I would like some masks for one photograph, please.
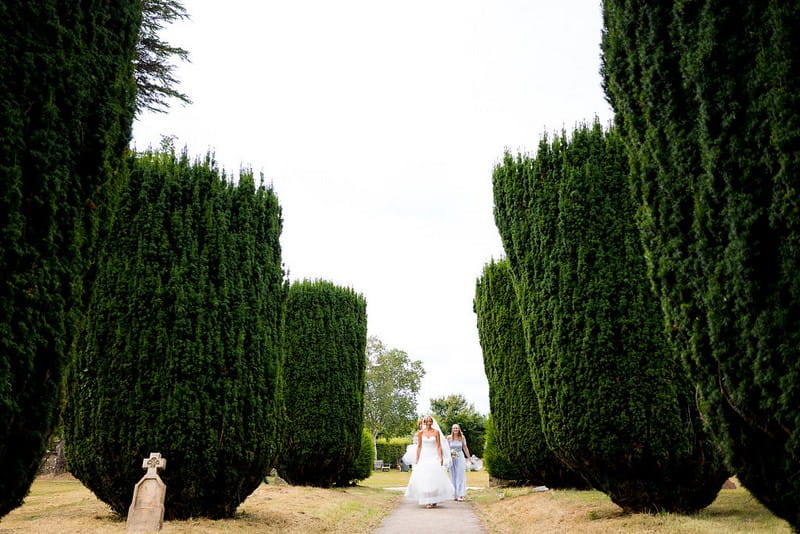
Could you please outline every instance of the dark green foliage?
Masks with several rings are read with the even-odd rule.
[[[393,438],[389,439],[378,439],[375,443],[377,454],[376,459],[382,460],[393,466],[398,463],[406,451],[407,446],[413,442],[410,438]]]
[[[684,357],[692,378],[699,385],[704,412],[741,482],[768,508],[800,529],[800,298],[800,208],[798,190],[800,170],[800,4],[795,1],[668,2],[643,4],[630,1],[604,1],[603,73],[605,89],[631,157],[637,201],[641,205],[639,221],[652,279],[674,350]]]
[[[99,2],[86,0],[73,2],[2,0],[0,6],[0,186],[0,400],[0,517],[20,504],[37,472],[56,413],[61,372],[92,273],[93,250],[100,226],[107,220],[116,185],[121,177],[121,159],[129,142],[135,104],[135,87],[132,64],[142,7],[138,1]]]
[[[519,480],[519,470],[506,451],[501,436],[496,437],[497,431],[494,426],[493,416],[490,414],[487,420],[486,431],[486,444],[483,458],[484,466],[491,478],[496,481],[511,481],[506,484],[513,485],[520,485],[525,483]]]
[[[491,433],[487,430],[487,441],[484,459],[488,471],[492,477],[519,484],[544,485],[555,488],[574,487],[586,487],[587,483],[575,472],[566,467],[548,447],[542,429],[538,402],[532,385],[526,353],[524,332],[508,260],[486,264],[481,277],[477,282],[474,304],[486,375],[489,383],[489,395],[491,414]]]
[[[376,461],[371,432],[365,428],[362,431],[361,446],[354,465],[353,474],[350,478],[353,481],[363,480],[371,476],[375,459]]]
[[[65,429],[69,470],[117,513],[126,515],[134,483],[142,476],[141,460],[155,450],[169,461],[162,477],[167,485],[166,514],[168,518],[231,517],[238,506],[258,485],[276,457],[276,428],[280,404],[281,330],[287,287],[281,265],[279,204],[272,190],[255,186],[252,173],[242,173],[237,186],[228,182],[208,156],[205,161],[191,163],[185,153],[179,159],[171,152],[139,155],[132,159],[131,179],[123,192],[111,239],[105,244],[88,317],[76,343],[74,360],[69,372]]]
[[[507,157],[494,173],[496,219],[511,265],[516,293],[522,312],[533,386],[539,401],[546,442],[561,460],[626,511],[656,511],[691,512],[711,504],[727,475],[716,449],[705,434],[694,401],[694,392],[681,365],[668,349],[660,324],[658,302],[651,294],[628,185],[628,169],[621,142],[613,130],[606,135],[598,124],[577,129],[569,142],[564,134],[551,143],[543,139],[535,159]]]
[[[449,435],[453,424],[459,424],[468,446],[471,455],[483,456],[485,437],[486,417],[477,412],[473,404],[468,402],[462,394],[452,394],[444,397],[430,399],[431,412],[438,423],[445,436]]]
[[[375,458],[375,450],[372,439],[372,434],[368,429],[364,428],[362,432],[360,447],[355,460],[350,467],[339,480],[336,485],[341,486],[355,485],[358,481],[368,478],[372,475]]]
[[[176,98],[185,104],[192,103],[187,95],[177,90],[178,80],[174,77],[173,72],[176,66],[172,59],[188,60],[188,53],[185,49],[171,45],[162,40],[160,34],[166,25],[189,17],[180,0],[142,0],[143,19],[136,48],[135,73],[137,85],[137,105],[139,111],[146,110],[157,112],[166,112],[168,108],[167,98]]]
[[[286,309],[285,342],[286,354],[285,372],[288,446],[280,455],[278,471],[289,483],[327,487],[338,483],[356,459],[364,423],[363,417],[366,361],[366,301],[351,289],[336,286],[329,282],[307,280],[291,284]]]

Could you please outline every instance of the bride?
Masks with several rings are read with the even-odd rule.
[[[426,505],[426,509],[436,507],[437,503],[452,498],[453,487],[445,470],[449,466],[451,459],[449,446],[443,434],[431,416],[423,417],[423,429],[418,432],[416,456],[410,479],[404,496],[417,500],[420,505]]]

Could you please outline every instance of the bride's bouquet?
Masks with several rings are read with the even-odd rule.
[[[444,441],[443,448],[442,466],[448,471],[452,463],[455,458],[455,452],[450,449],[447,445],[447,441]]]

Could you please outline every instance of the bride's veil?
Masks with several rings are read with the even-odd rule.
[[[443,465],[449,468],[452,460],[450,447],[445,435],[444,435],[435,418],[431,417],[433,421],[432,427],[439,432],[443,458]]]

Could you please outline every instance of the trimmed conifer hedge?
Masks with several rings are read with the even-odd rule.
[[[381,438],[375,441],[376,458],[392,465],[396,465],[405,453],[408,445],[412,443],[412,438],[395,437],[391,438]]]
[[[640,209],[639,221],[651,273],[672,345],[683,358],[700,390],[704,414],[727,450],[727,458],[742,483],[768,508],[800,529],[800,257],[800,159],[798,155],[800,125],[800,5],[795,1],[666,2],[645,4],[627,1],[604,1],[603,73],[605,89],[634,165],[634,186]]]
[[[280,406],[281,331],[287,287],[282,269],[279,236],[282,224],[278,202],[272,190],[255,184],[252,173],[241,172],[237,186],[229,182],[210,157],[191,163],[186,154],[144,153],[133,158],[130,182],[124,190],[110,241],[106,242],[89,311],[75,347],[75,357],[68,376],[65,421],[67,459],[70,471],[116,512],[126,516],[135,482],[142,476],[141,460],[155,450],[169,461],[161,476],[167,485],[165,518],[231,517],[239,504],[259,485],[277,455],[276,427]]]
[[[694,390],[680,364],[668,349],[660,323],[658,304],[649,286],[628,183],[628,167],[621,142],[614,129],[606,134],[598,123],[578,128],[568,140],[565,134],[549,143],[544,138],[534,159],[520,156],[515,162],[508,153],[494,174],[496,220],[509,257],[528,341],[529,364],[547,442],[559,458],[626,511],[692,512],[711,504],[727,475],[716,447],[706,436],[694,402]]]
[[[278,468],[281,476],[293,484],[329,487],[342,481],[343,475],[349,471],[358,453],[362,436],[366,359],[366,300],[350,288],[343,288],[322,280],[304,280],[291,284],[287,301],[285,331],[286,362],[285,367],[288,447],[280,453]]]
[[[489,475],[509,483],[523,485],[545,485],[555,488],[589,486],[578,474],[565,466],[548,447],[542,429],[539,405],[533,388],[526,354],[524,332],[508,260],[487,263],[476,285],[474,307],[489,389],[491,423],[487,430],[487,443],[483,458]]]
[[[486,442],[483,459],[484,466],[490,476],[490,480],[499,485],[525,485],[524,481],[519,480],[519,474],[516,466],[504,448],[503,438],[499,434],[496,438],[497,431],[494,426],[493,416],[490,412],[486,425]]]
[[[1,0],[0,5],[0,227],[0,433],[0,517],[21,504],[40,465],[57,411],[62,368],[91,278],[94,245],[102,222],[107,220],[130,134],[135,108],[133,62],[141,13],[139,1],[102,2],[98,1],[58,2],[54,0],[20,1]]]
[[[368,429],[364,428],[362,432],[360,446],[359,450],[355,459],[348,470],[342,475],[335,485],[340,486],[349,486],[354,485],[359,481],[369,478],[372,474],[375,460],[375,450],[373,446],[372,435]]]

